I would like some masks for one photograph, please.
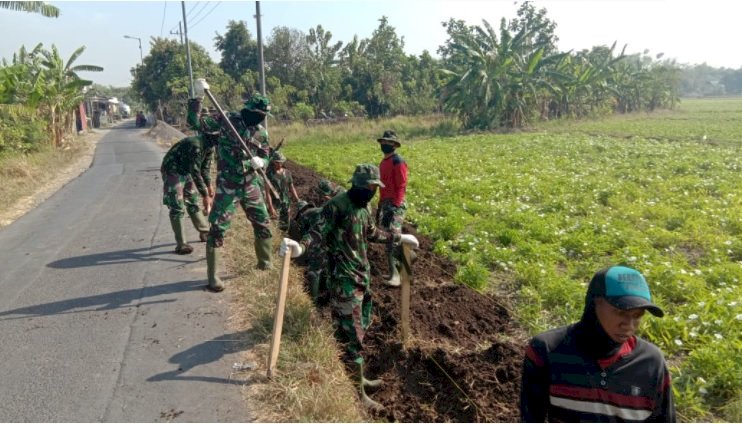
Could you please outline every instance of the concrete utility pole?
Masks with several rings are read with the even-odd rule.
[[[257,40],[259,52],[259,61],[260,87],[262,95],[266,95],[265,73],[264,62],[263,46],[262,39],[261,20],[260,7],[260,1],[256,1],[256,14],[255,16],[257,24]]]
[[[185,6],[185,2],[181,1],[182,8],[183,22],[183,28],[185,39],[186,50],[187,58],[187,62],[190,84],[189,97],[193,97],[195,92],[194,87],[191,59],[191,57],[187,29],[186,13]]]

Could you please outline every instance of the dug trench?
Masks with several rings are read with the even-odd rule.
[[[371,412],[375,420],[397,422],[519,422],[518,406],[521,368],[525,341],[524,332],[516,324],[507,304],[493,296],[481,294],[466,286],[454,283],[456,264],[433,252],[431,239],[418,233],[412,225],[405,223],[404,232],[416,235],[420,243],[413,269],[410,309],[411,339],[406,349],[402,347],[400,325],[400,289],[383,285],[383,276],[388,267],[382,245],[371,243],[369,255],[372,270],[371,283],[374,307],[372,323],[363,342],[367,376],[383,379],[384,385],[369,395],[386,408],[380,412]],[[318,200],[315,190],[322,176],[288,160],[285,167],[291,172],[299,197],[315,204]],[[321,315],[330,318],[326,305],[320,308]]]

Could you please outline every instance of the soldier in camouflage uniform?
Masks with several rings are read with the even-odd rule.
[[[362,353],[364,335],[371,322],[372,294],[370,288],[370,265],[367,257],[368,241],[391,244],[404,243],[417,247],[418,243],[414,236],[407,234],[390,234],[377,228],[367,205],[375,194],[378,187],[383,187],[377,166],[368,164],[362,164],[357,166],[351,180],[352,188],[346,192],[336,195],[322,207],[318,224],[311,228],[309,234],[304,235],[300,243],[287,238],[283,239],[279,255],[285,255],[290,251],[292,257],[298,257],[318,240],[324,240],[328,250],[329,289],[331,294],[332,313],[336,331],[336,338],[346,346],[346,359],[354,372],[363,402],[369,407],[382,408],[379,404],[370,399],[365,392],[366,387],[378,386],[381,382],[366,380],[363,376],[364,361]]]
[[[257,269],[271,269],[271,259],[272,237],[269,214],[261,188],[261,178],[256,169],[264,167],[269,149],[267,131],[259,124],[264,120],[270,109],[270,99],[260,95],[255,95],[246,102],[240,114],[230,114],[229,118],[235,126],[237,130],[244,134],[243,138],[254,156],[251,160],[243,150],[240,142],[234,139],[224,130],[218,142],[218,169],[216,194],[211,212],[209,216],[210,228],[207,241],[207,274],[210,290],[219,292],[225,289],[224,284],[216,274],[220,258],[219,250],[223,245],[226,232],[230,227],[232,218],[236,210],[235,202],[239,202],[254,230],[254,246],[258,262]]]
[[[200,105],[198,99],[191,99],[189,103],[188,122],[197,132],[198,136],[182,139],[171,147],[162,160],[161,172],[164,184],[163,189],[163,204],[169,208],[170,222],[176,238],[176,245],[175,254],[190,254],[193,250],[192,246],[186,243],[184,230],[181,220],[186,210],[195,228],[199,231],[200,241],[206,241],[209,227],[199,207],[199,200],[203,203],[204,214],[209,210],[214,193],[211,183],[211,170],[214,159],[214,147],[219,136],[219,124],[207,115],[199,115]]]
[[[314,241],[307,249],[306,261],[307,263],[307,277],[312,298],[317,304],[322,296],[327,292],[327,249],[323,240]],[[301,237],[309,233],[311,229],[317,225],[320,220],[322,206],[333,197],[338,194],[346,192],[344,188],[334,184],[328,180],[323,179],[318,183],[317,191],[322,202],[317,208],[303,201],[297,203],[297,212],[295,220],[298,226]]]
[[[271,157],[271,161],[267,175],[268,178],[280,197],[276,198],[271,195],[271,200],[274,207],[278,209],[279,219],[279,229],[283,231],[288,231],[290,224],[290,216],[289,214],[292,195],[296,202],[300,200],[293,184],[293,180],[290,171],[283,166],[287,158],[279,151],[275,151]]]

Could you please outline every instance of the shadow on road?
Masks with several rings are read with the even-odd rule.
[[[185,264],[196,262],[203,259],[186,260],[176,258],[184,258],[184,256],[176,256],[171,249],[172,244],[161,244],[156,246],[140,248],[78,256],[59,260],[47,264],[47,267],[62,269],[87,267],[94,266],[116,264],[145,261],[160,261],[173,262]],[[168,246],[167,250],[161,248]]]
[[[229,334],[225,334],[214,339],[206,341],[174,355],[167,362],[178,365],[177,369],[148,377],[147,381],[152,382],[171,380],[172,381],[197,381],[227,384],[243,385],[249,382],[242,380],[235,380],[230,377],[224,378],[208,376],[188,375],[182,375],[197,366],[219,361],[224,355],[252,349],[253,344],[248,341],[251,331],[247,330]]]
[[[105,311],[127,307],[137,307],[145,305],[176,302],[176,299],[164,299],[152,301],[138,301],[145,298],[194,290],[204,290],[204,279],[192,281],[180,282],[120,291],[92,296],[78,298],[24,307],[2,312],[0,312],[0,321],[20,319],[29,317],[55,315],[97,311]],[[10,315],[18,315],[13,317]]]

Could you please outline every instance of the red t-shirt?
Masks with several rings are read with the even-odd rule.
[[[408,170],[407,165],[402,157],[395,153],[390,156],[382,160],[379,167],[381,181],[386,186],[380,189],[380,200],[391,199],[393,204],[398,207],[405,201],[405,196],[408,177]]]

